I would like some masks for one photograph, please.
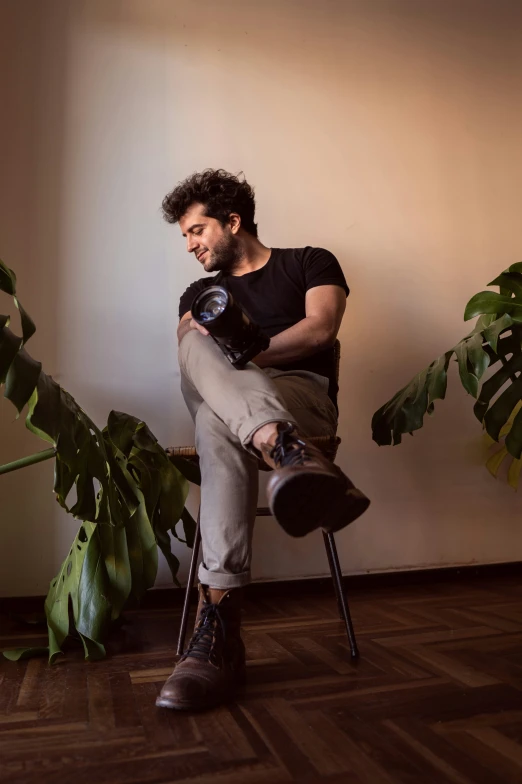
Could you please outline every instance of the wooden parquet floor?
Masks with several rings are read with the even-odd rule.
[[[504,784],[522,781],[522,581],[511,577],[358,591],[349,598],[362,657],[356,666],[349,660],[347,642],[331,595],[280,596],[245,602],[244,634],[248,655],[249,685],[237,703],[206,713],[190,715],[155,708],[155,698],[173,663],[179,612],[162,609],[128,613],[125,625],[114,635],[108,659],[98,663],[84,663],[79,650],[72,650],[59,664],[49,668],[45,660],[0,663],[0,781],[15,784],[30,782],[73,784],[190,783],[207,784],[253,784],[286,782],[370,784]],[[3,648],[42,643],[39,634],[4,619],[0,644]]]

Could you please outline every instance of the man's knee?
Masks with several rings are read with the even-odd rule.
[[[191,329],[183,336],[178,348],[178,357],[180,368],[184,368],[192,353],[197,350],[203,344],[200,342],[211,339],[197,331],[199,330]]]

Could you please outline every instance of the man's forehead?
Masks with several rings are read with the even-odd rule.
[[[193,224],[197,222],[201,222],[208,219],[205,213],[204,205],[198,203],[191,205],[180,219],[179,223],[183,231],[184,231]]]

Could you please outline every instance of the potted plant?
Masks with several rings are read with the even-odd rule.
[[[372,419],[372,438],[380,445],[399,444],[403,434],[412,433],[422,427],[425,414],[433,414],[436,400],[445,398],[447,383],[447,373],[450,360],[454,355],[458,365],[460,380],[464,388],[474,399],[474,413],[488,435],[491,443],[500,443],[499,447],[489,459],[487,465],[495,477],[502,463],[508,461],[508,481],[513,488],[517,488],[521,469],[522,431],[522,263],[515,263],[487,285],[498,286],[499,292],[483,291],[473,296],[466,306],[464,316],[465,322],[477,317],[473,330],[454,346],[436,359],[375,413]],[[493,368],[493,372],[486,375],[486,371]]]
[[[7,473],[47,459],[54,459],[54,493],[59,504],[81,524],[57,575],[51,582],[45,605],[49,646],[3,652],[11,660],[47,654],[51,663],[60,655],[64,641],[70,634],[81,639],[87,660],[105,656],[104,641],[111,625],[129,605],[135,605],[154,584],[158,565],[158,546],[163,552],[176,584],[179,561],[171,550],[171,535],[192,548],[196,525],[185,505],[190,480],[199,483],[199,472],[196,466],[178,457],[169,457],[144,422],[125,413],[111,410],[105,428],[99,429],[72,396],[43,371],[41,364],[30,356],[25,347],[35,330],[35,325],[16,297],[16,275],[0,260],[0,290],[12,296],[21,316],[21,337],[10,330],[10,317],[0,315],[0,383],[5,385],[4,395],[17,409],[19,415],[26,409],[26,427],[51,445],[47,449],[0,467],[0,473]],[[176,528],[181,520],[183,535]]]

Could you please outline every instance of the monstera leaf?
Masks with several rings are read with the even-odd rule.
[[[478,317],[474,330],[451,349],[440,356],[374,414],[372,421],[373,439],[380,445],[399,444],[403,434],[411,434],[423,425],[424,415],[433,413],[435,400],[445,398],[447,383],[447,372],[450,360],[454,355],[458,364],[460,380],[466,391],[475,398],[474,413],[485,429],[492,443],[504,439],[503,447],[488,460],[488,468],[495,476],[504,459],[509,456],[513,461],[508,473],[509,483],[516,488],[518,481],[522,448],[522,412],[520,403],[522,396],[522,262],[511,266],[488,285],[499,287],[499,292],[483,291],[473,297],[466,306],[464,320]],[[482,381],[487,370],[496,365],[497,369]]]
[[[22,337],[15,335],[9,328],[9,316],[0,316],[0,383],[5,383],[5,396],[15,405],[19,414],[27,406],[26,427],[51,444],[52,448],[35,456],[33,463],[45,457],[55,457],[54,491],[59,504],[82,523],[57,576],[52,580],[45,604],[49,638],[49,647],[8,651],[3,654],[13,660],[46,653],[53,663],[69,635],[82,641],[86,658],[95,659],[105,656],[104,642],[112,621],[117,619],[126,606],[136,604],[154,583],[158,565],[158,545],[164,554],[176,584],[179,561],[171,551],[171,537],[192,547],[196,524],[185,506],[190,481],[200,483],[199,469],[181,457],[170,458],[144,422],[123,412],[111,411],[105,428],[101,431],[68,393],[58,385],[26,351],[25,346],[36,327],[16,297],[16,276],[0,261],[0,289],[11,295],[20,313]],[[74,503],[68,501],[74,487],[76,491]],[[181,520],[184,538],[176,530]]]
[[[9,329],[10,317],[0,315],[0,383],[5,383],[4,396],[14,404],[19,414],[28,405],[26,425],[34,433],[54,446],[56,456],[54,489],[58,501],[69,512],[79,519],[114,525],[122,524],[125,507],[135,504],[131,493],[121,492],[111,477],[111,462],[102,433],[71,396],[50,377],[42,371],[42,366],[29,355],[24,347],[35,331],[35,325],[16,298],[16,275],[0,261],[0,290],[12,295],[21,317],[22,337],[18,336]],[[76,501],[70,508],[66,502],[74,485],[76,488]]]

